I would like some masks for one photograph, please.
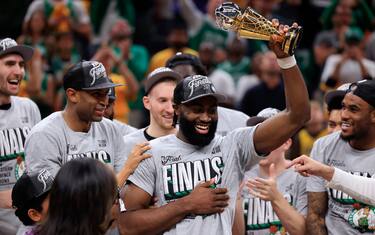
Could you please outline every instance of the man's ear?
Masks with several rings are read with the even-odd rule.
[[[68,100],[73,103],[78,103],[79,101],[79,93],[78,91],[71,88],[68,88],[65,92]]]
[[[144,106],[147,110],[150,110],[150,98],[148,96],[144,96],[143,98],[143,102]]]
[[[28,211],[28,215],[32,221],[36,222],[37,223],[41,221],[42,217],[41,213],[34,209],[29,209]]]

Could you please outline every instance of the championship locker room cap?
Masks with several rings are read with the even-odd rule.
[[[48,192],[51,188],[54,178],[48,170],[44,169],[39,172],[40,173],[29,175],[25,173],[20,177],[14,186],[12,192],[12,203],[14,208],[19,209],[26,207],[32,200],[37,198]]]
[[[257,116],[250,117],[247,121],[247,126],[253,126],[257,125],[257,124],[262,122],[269,118],[270,118],[274,116],[280,112],[281,111],[275,108],[269,108],[271,107],[261,110],[257,115]]]
[[[193,75],[185,78],[178,83],[174,91],[174,104],[184,104],[195,100],[203,97],[210,96],[215,97],[218,103],[225,101],[226,97],[223,95],[216,93],[216,90],[212,82],[206,76],[198,75]]]
[[[120,86],[123,84],[116,84],[111,81],[107,76],[105,68],[102,63],[95,61],[82,61],[70,67],[64,76],[63,81],[64,90],[71,88],[78,90],[94,90],[103,89]]]
[[[375,107],[375,80],[361,80],[361,81],[354,83],[351,84],[348,90],[353,92],[353,94],[359,97],[365,101],[373,107]]]
[[[178,73],[169,68],[165,67],[161,67],[154,70],[150,73],[145,81],[144,86],[145,84],[145,91],[147,95],[153,87],[157,84],[167,79],[171,79],[176,81],[177,82],[178,82],[183,79],[182,78]]]
[[[5,39],[0,39],[0,57],[4,55],[11,54],[20,54],[23,58],[26,62],[27,61],[32,57],[33,53],[33,48],[25,45],[18,45],[16,41],[10,38],[3,38]]]

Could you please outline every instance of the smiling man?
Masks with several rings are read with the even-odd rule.
[[[41,118],[39,110],[35,103],[27,98],[16,97],[19,91],[21,81],[24,77],[25,73],[25,62],[32,58],[33,52],[33,48],[22,45],[17,45],[16,41],[10,38],[0,39],[0,173],[0,209],[0,234],[15,234],[21,222],[14,216],[14,211],[11,207],[11,190],[13,186],[23,173],[24,169],[24,141],[30,130]]]
[[[321,162],[351,173],[357,175],[374,178],[375,174],[375,157],[375,81],[371,80],[364,80],[359,82],[351,84],[342,101],[341,118],[341,130],[333,133],[316,141],[311,152],[311,157]],[[365,204],[353,199],[343,192],[333,189],[328,189],[324,179],[315,176],[308,178],[307,182],[308,200],[308,213],[306,225],[307,225],[308,234],[359,234],[360,232],[364,234],[373,234],[375,230],[374,217],[374,207]]]
[[[127,211],[119,216],[120,231],[125,234],[231,234],[236,201],[236,195],[245,170],[253,166],[266,154],[278,147],[293,135],[309,118],[309,107],[307,91],[302,77],[293,56],[289,57],[281,50],[281,43],[276,42],[275,34],[271,39],[270,46],[279,59],[285,83],[287,109],[273,118],[269,119],[255,127],[241,128],[231,131],[225,136],[215,135],[218,119],[217,106],[223,100],[223,96],[217,93],[212,83],[206,76],[198,75],[188,76],[178,83],[174,91],[173,101],[174,105],[175,119],[180,126],[176,134],[169,135],[150,141],[151,150],[147,151],[153,156],[142,161],[136,170],[129,178],[129,183],[126,188],[124,197],[127,205]],[[153,195],[158,197],[158,208],[148,208]],[[287,29],[280,29],[281,34],[286,33]]]
[[[52,175],[56,174],[63,164],[75,158],[83,158],[87,157],[96,159],[112,166],[117,174],[121,170],[125,160],[123,142],[121,134],[112,121],[103,117],[109,99],[108,94],[111,87],[119,86],[110,81],[106,74],[105,68],[101,63],[94,61],[82,61],[71,67],[64,76],[63,85],[67,99],[67,105],[63,111],[56,112],[42,120],[39,124],[35,126],[26,140],[25,150],[26,158],[26,167],[28,171],[34,172],[44,168],[48,169]]]

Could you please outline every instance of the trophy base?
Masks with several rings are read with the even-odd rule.
[[[302,27],[298,26],[300,27],[295,28],[291,27],[289,30],[288,34],[286,35],[284,40],[282,46],[283,51],[289,55],[293,55],[295,50],[299,44],[301,39],[302,31],[303,33]]]

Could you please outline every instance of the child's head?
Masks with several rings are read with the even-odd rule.
[[[32,225],[40,222],[45,219],[48,209],[48,199],[49,191],[52,185],[53,181],[53,177],[48,171],[44,169],[38,173],[29,175],[24,173],[14,186],[12,192],[12,202],[15,209],[15,214],[20,220],[24,225]]]

